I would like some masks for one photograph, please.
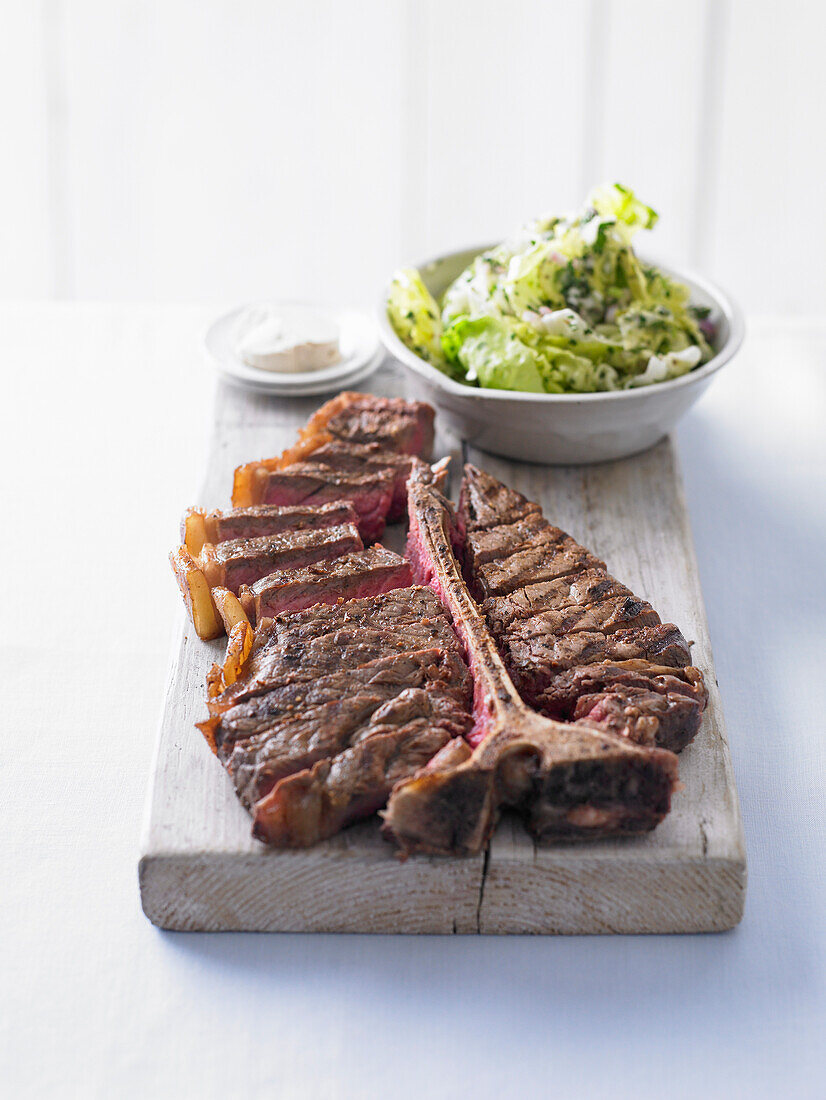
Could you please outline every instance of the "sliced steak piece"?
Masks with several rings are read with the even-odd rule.
[[[527,543],[540,537],[546,538],[552,542],[558,542],[565,534],[558,529],[553,527],[541,513],[533,512],[516,522],[489,528],[468,531],[465,538],[463,550],[463,557],[466,570],[473,575],[480,565],[493,561],[500,561],[521,549]]]
[[[466,533],[463,550],[465,574],[473,590],[483,596],[482,610],[515,684],[526,701],[550,717],[598,722],[605,728],[632,739],[679,750],[696,735],[706,700],[700,674],[700,688],[688,701],[664,699],[664,693],[644,682],[589,689],[573,680],[578,692],[564,711],[557,705],[555,685],[565,671],[598,663],[639,661],[678,668],[691,664],[688,644],[674,624],[662,624],[655,610],[608,574],[601,562],[587,561],[590,553],[563,534],[555,543],[532,516],[525,546],[514,551],[507,544],[507,526],[473,530],[474,514],[467,511],[458,518]],[[514,506],[512,491],[467,466],[461,501],[471,501],[482,483],[489,506],[487,521],[497,504],[504,515]],[[487,533],[499,532],[500,555],[481,562],[477,547]],[[578,696],[591,696],[577,709]]]
[[[215,510],[208,512],[194,508],[188,510],[182,523],[182,541],[193,556],[199,556],[204,543],[216,544],[230,540],[252,538],[300,529],[315,529],[356,523],[356,514],[351,504],[345,502],[318,506],[281,507],[270,505],[262,505],[225,511]]]
[[[467,711],[472,699],[472,687],[467,668],[453,655],[434,648],[382,658],[345,671],[338,671],[309,681],[287,682],[238,702],[235,694],[209,700],[210,719],[199,726],[215,752],[226,754],[225,745],[249,737],[268,728],[277,720],[297,716],[310,708],[358,694],[376,694],[390,700],[410,688],[437,689]]]
[[[396,631],[358,626],[341,628],[305,638],[296,639],[287,637],[255,653],[246,664],[244,677],[231,685],[221,696],[227,702],[241,702],[281,684],[306,682],[345,668],[354,668],[373,661],[422,649],[443,648],[444,636],[449,627],[439,629],[432,624],[428,626],[409,623],[402,626]]]
[[[277,617],[270,630],[278,634],[288,632],[295,636],[315,633],[325,624],[329,629],[360,624],[376,627],[394,627],[401,623],[428,621],[436,621],[449,626],[449,621],[438,599],[430,588],[423,586],[415,586],[404,590],[394,590],[377,597],[354,599],[336,605],[314,608],[310,611],[291,614],[287,617]],[[256,645],[264,645],[263,640],[256,639]],[[453,635],[456,647],[458,643]]]
[[[233,539],[215,545],[205,544],[200,555],[201,568],[211,588],[222,586],[237,595],[242,585],[250,585],[260,578],[276,570],[301,569],[315,562],[337,558],[363,548],[361,537],[353,523],[340,526],[316,529],[304,529],[249,539]]]
[[[528,500],[523,495],[509,488],[486,472],[468,463],[465,467],[456,522],[462,542],[468,532],[514,523],[533,513],[541,514],[541,506]]]
[[[318,760],[336,754],[346,747],[354,733],[369,722],[371,716],[386,699],[380,695],[363,693],[307,709],[299,715],[283,719],[247,738],[228,743],[229,751],[223,762],[234,782],[238,796],[248,808],[270,791],[279,779],[310,766]]]
[[[395,785],[385,813],[385,827],[406,852],[462,853],[478,851],[489,837],[501,806],[513,806],[525,815],[529,827],[538,837],[617,835],[647,831],[667,814],[677,775],[677,757],[661,750],[642,749],[623,738],[583,725],[565,725],[540,716],[523,703],[507,673],[493,639],[467,589],[451,548],[455,535],[449,505],[434,487],[419,483],[414,476],[409,487],[410,531],[407,552],[417,578],[430,584],[448,610],[464,644],[474,681],[474,727],[469,739],[478,746],[468,758],[456,764],[452,748],[449,760],[426,768]]]
[[[280,684],[305,682],[343,669],[352,670],[371,661],[424,649],[439,649],[452,659],[452,675],[462,690],[466,689],[467,677],[460,645],[453,628],[438,600],[429,588],[417,587],[393,591],[377,597],[358,599],[331,606],[320,605],[303,612],[280,615],[272,620],[262,620],[254,634],[250,650],[245,660],[243,677],[235,682],[224,683],[220,666],[215,666],[210,674],[210,712],[215,714],[244,699],[258,695]]]
[[[448,694],[433,686],[427,690],[408,688],[391,698],[388,691],[359,694],[308,709],[300,714],[275,722],[269,727],[247,738],[226,744],[223,758],[241,800],[250,808],[285,777],[309,768],[318,761],[336,756],[350,746],[359,744],[393,728],[421,731],[426,726],[441,733],[436,750],[449,740],[462,736],[472,723],[469,713]],[[389,791],[380,784],[375,793],[382,805]]]
[[[334,604],[341,600],[374,596],[393,589],[408,587],[412,584],[412,573],[406,559],[379,545],[374,545],[367,549],[348,554],[329,562],[317,563],[300,570],[290,570],[275,572],[255,582],[249,590],[249,598],[242,601],[248,614],[256,621],[284,612],[299,611],[317,604]]]
[[[705,706],[708,696],[700,670],[691,666],[675,667],[654,664],[644,659],[636,659],[614,662],[602,662],[570,668],[557,674],[542,693],[540,701],[543,710],[550,718],[571,719],[578,700],[582,695],[632,688],[636,688],[666,694],[680,693],[696,699]]]
[[[379,712],[375,713],[370,733],[335,757],[318,762],[313,767],[282,780],[255,806],[253,833],[261,839],[283,847],[305,847],[333,834],[352,821],[369,815],[381,808],[395,784],[411,776],[424,766],[448,743],[455,743],[456,722],[445,721],[429,707],[423,709],[418,698],[425,693],[405,692],[398,699],[405,712],[404,722],[379,721]]]
[[[523,544],[523,548],[498,561],[490,561],[480,566],[472,575],[473,589],[480,599],[505,595],[530,584],[562,578],[588,570],[599,569],[604,570],[606,565],[568,536],[556,540],[551,533],[557,530],[552,528],[536,538],[535,542]]]
[[[249,806],[265,796],[280,779],[312,766],[315,762],[337,755],[350,745],[358,743],[390,728],[407,726],[414,721],[426,722],[443,732],[442,744],[467,732],[471,723],[470,713],[437,685],[429,685],[428,689],[410,688],[395,692],[386,684],[379,692],[374,685],[369,691],[307,708],[299,713],[283,716],[249,737],[224,742],[219,753],[235,783],[240,798]],[[387,791],[379,791],[383,801]]]
[[[414,463],[418,461],[414,456],[396,453],[385,449],[379,444],[352,444],[336,440],[319,448],[311,456],[311,463],[340,473],[377,474],[393,478],[393,498],[387,516],[387,523],[396,522],[406,515],[407,481]]]
[[[595,724],[616,734],[627,737],[638,744],[666,748],[673,752],[680,752],[691,741],[698,731],[702,720],[703,706],[701,702],[682,693],[664,694],[633,687],[628,687],[609,692],[581,696],[577,701],[573,716],[575,720]]]
[[[343,629],[355,630],[362,629],[388,631],[394,635],[411,639],[429,637],[434,645],[447,651],[461,652],[461,648],[452,625],[428,589],[416,587],[409,589],[398,589],[376,597],[346,601],[339,604],[315,607],[306,611],[277,616],[270,624],[257,643],[253,655],[266,659],[266,649],[283,644],[300,645],[311,639]]]
[[[351,392],[344,392],[321,407],[300,433],[298,443],[276,457],[248,463],[236,469],[233,488],[233,505],[240,507],[263,503],[262,490],[266,483],[266,474],[306,460],[320,448],[335,441],[353,444],[377,443],[386,450],[428,459],[432,451],[434,411],[431,406],[418,402],[407,402],[397,398],[389,399]]]
[[[675,668],[652,664],[644,660],[631,660],[617,663],[606,662],[572,668],[558,674],[535,700],[536,707],[550,717],[565,719],[587,718],[641,743],[654,743],[675,752],[681,751],[697,734],[708,697],[702,675],[695,667]]]
[[[353,443],[378,443],[390,450],[429,459],[433,448],[435,415],[433,407],[426,403],[350,392],[339,395],[340,407],[329,414],[323,424],[327,432],[337,439]]]
[[[609,598],[589,606],[574,605],[554,610],[542,611],[528,618],[520,619],[513,623],[508,630],[494,632],[501,646],[505,646],[507,638],[518,638],[524,640],[536,637],[548,638],[583,631],[611,634],[619,630],[659,625],[660,621],[658,615],[648,603],[630,595]]]
[[[544,611],[566,610],[572,608],[587,608],[608,599],[620,597],[635,597],[629,589],[602,570],[593,569],[551,581],[530,584],[504,596],[489,598],[480,606],[489,626],[496,636],[505,632],[516,621],[530,618]]]
[[[688,645],[678,628],[672,624],[659,625],[618,631],[612,634],[584,631],[557,637],[552,635],[528,637],[510,634],[503,638],[501,644],[506,665],[524,698],[534,705],[558,673],[580,665],[587,665],[602,661],[621,661],[644,659],[658,665],[680,668],[691,664]]]
[[[388,728],[408,726],[413,721],[426,722],[443,733],[438,749],[449,740],[464,735],[471,722],[469,714],[449,696],[434,690],[405,689],[395,700],[371,693],[360,694],[312,708],[295,717],[283,720],[248,738],[231,743],[224,763],[235,784],[240,799],[249,807],[269,793],[277,782],[287,776],[310,767],[319,760],[330,758]],[[383,802],[388,792],[382,788],[378,793]]]
[[[262,472],[259,499],[264,503],[282,506],[311,505],[317,506],[333,502],[351,504],[356,513],[359,531],[365,542],[377,541],[383,533],[387,516],[392,506],[395,487],[395,473],[389,470],[383,472],[371,471],[367,473],[338,473],[323,466],[306,463],[297,463],[284,469]]]

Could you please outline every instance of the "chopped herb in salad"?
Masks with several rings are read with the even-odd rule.
[[[691,304],[689,288],[636,257],[631,241],[638,229],[652,229],[659,216],[619,183],[595,188],[579,214],[541,217],[498,246],[478,256],[448,288],[437,304],[417,271],[404,268],[393,278],[387,304],[388,316],[398,336],[411,350],[457,381],[480,387],[550,393],[578,393],[626,389],[649,385],[684,375],[711,358],[714,327],[707,309]]]

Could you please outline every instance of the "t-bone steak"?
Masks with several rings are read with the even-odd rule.
[[[592,723],[560,723],[536,713],[525,704],[510,678],[492,636],[463,579],[452,546],[466,534],[455,525],[451,507],[436,488],[412,478],[409,487],[410,530],[407,550],[417,581],[431,585],[450,616],[464,647],[474,684],[473,728],[468,737],[475,748],[456,738],[417,774],[396,783],[384,814],[385,828],[405,852],[470,853],[479,851],[490,837],[501,809],[508,806],[520,812],[535,837],[588,837],[640,833],[654,828],[668,812],[677,777],[677,758],[669,751],[641,747]],[[512,501],[503,486],[499,496],[512,523],[538,510],[527,502]]]

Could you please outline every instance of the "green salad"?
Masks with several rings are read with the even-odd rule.
[[[653,228],[659,216],[619,183],[595,188],[579,214],[541,217],[503,243],[477,257],[436,302],[427,289],[418,270],[402,269],[393,278],[387,304],[388,316],[398,336],[410,349],[456,381],[480,387],[543,393],[579,393],[625,389],[653,384],[684,375],[711,357],[714,329],[707,309],[690,304],[688,288],[637,257],[631,243],[637,230]]]

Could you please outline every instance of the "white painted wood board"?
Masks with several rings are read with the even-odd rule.
[[[250,838],[250,818],[237,800],[230,781],[193,725],[205,715],[204,682],[208,666],[223,653],[223,644],[199,642],[188,622],[182,628],[169,677],[140,862],[141,898],[147,916],[162,927],[183,930],[229,930],[448,933],[712,932],[732,927],[742,916],[745,888],[745,856],[743,834],[681,482],[670,441],[645,454],[618,464],[572,469],[530,466],[468,451],[470,457],[543,504],[549,517],[607,560],[611,570],[695,640],[694,659],[706,674],[711,700],[700,735],[680,759],[683,790],[675,796],[673,812],[654,833],[640,839],[582,844],[535,845],[516,820],[503,819],[486,854],[468,859],[413,857],[402,864],[379,835],[377,820],[358,825],[308,851],[272,851]],[[200,504],[227,506],[233,467],[244,460],[276,453],[291,441],[321,399],[271,400],[222,385],[217,394],[215,429]],[[405,395],[405,381],[389,367],[369,379],[371,391]],[[460,456],[461,442],[438,433],[437,449]]]

